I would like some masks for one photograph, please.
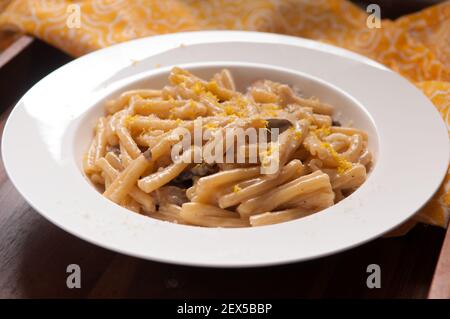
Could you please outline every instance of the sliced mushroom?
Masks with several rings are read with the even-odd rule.
[[[180,206],[184,203],[188,202],[189,201],[186,196],[186,192],[184,188],[173,186],[167,185],[169,186],[164,186],[156,190],[154,195],[158,204],[158,205],[162,205],[173,204]]]
[[[211,164],[203,163],[195,166],[190,170],[192,175],[195,176],[205,176],[210,175],[214,173],[218,172],[219,169],[217,165],[215,164]]]
[[[283,133],[285,131],[290,127],[294,125],[292,122],[287,119],[283,118],[270,118],[265,120],[269,121],[268,122],[267,128],[270,130],[270,129],[277,128],[279,129],[279,134]]]

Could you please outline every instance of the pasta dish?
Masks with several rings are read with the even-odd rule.
[[[329,207],[349,195],[363,183],[372,163],[372,157],[368,147],[368,136],[366,132],[352,127],[345,127],[333,119],[333,106],[312,97],[306,97],[296,88],[268,80],[260,80],[253,83],[243,92],[238,91],[230,71],[224,68],[209,80],[201,79],[188,71],[175,67],[170,72],[168,85],[160,89],[140,89],[127,91],[105,105],[106,113],[96,124],[94,138],[83,160],[84,172],[94,184],[98,185],[106,198],[134,212],[158,219],[175,223],[208,227],[241,227],[274,224],[304,217]]]

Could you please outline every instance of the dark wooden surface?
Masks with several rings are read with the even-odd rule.
[[[364,9],[370,4],[378,4],[381,9],[381,18],[384,19],[385,18],[394,19],[403,15],[406,14],[418,11],[429,6],[440,3],[446,0],[350,0],[355,3]]]
[[[439,298],[440,299],[450,299],[450,229],[449,227],[445,238],[434,274],[431,286],[429,292],[428,298],[433,299]]]
[[[12,298],[85,297],[187,298],[224,297],[245,298],[266,297],[319,298],[323,297],[340,298],[348,297],[363,298],[426,298],[445,233],[444,229],[419,225],[407,235],[400,238],[378,239],[355,249],[342,253],[313,261],[282,266],[264,268],[228,270],[184,267],[140,260],[119,254],[94,246],[66,233],[48,222],[30,207],[16,191],[6,176],[2,163],[0,163],[0,297]],[[34,83],[55,68],[71,59],[67,56],[39,41],[35,41],[18,56],[0,70],[0,133],[15,101]],[[67,289],[66,284],[66,267],[70,264],[79,264],[82,272],[82,289]],[[367,269],[368,264],[378,264],[381,268],[381,289],[370,289],[366,287]]]

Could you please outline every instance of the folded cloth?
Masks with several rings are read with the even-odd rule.
[[[263,31],[293,35],[330,43],[365,55],[386,65],[410,80],[429,97],[441,114],[448,127],[450,120],[450,0],[420,12],[402,17],[394,21],[385,19],[381,20],[381,28],[368,28],[373,17],[346,0],[188,0],[81,0],[77,1],[61,0],[0,0],[0,8],[5,7],[0,15],[0,30],[28,33],[49,43],[74,56],[79,56],[91,51],[130,39],[159,34],[193,30],[224,29]],[[436,194],[416,215],[392,234],[400,235],[406,232],[418,222],[446,227],[449,219],[450,197],[450,169],[445,180]]]

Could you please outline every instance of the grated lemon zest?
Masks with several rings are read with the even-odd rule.
[[[323,142],[322,141],[322,146],[328,150],[333,158],[338,164],[337,170],[338,174],[342,174],[352,168],[352,163],[347,160],[337,153],[334,149],[329,143]]]

